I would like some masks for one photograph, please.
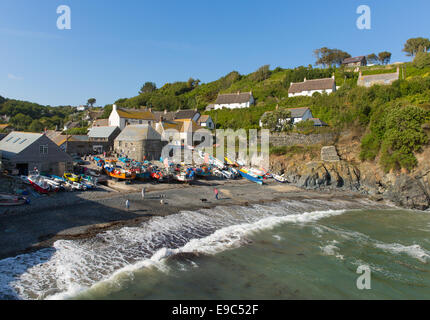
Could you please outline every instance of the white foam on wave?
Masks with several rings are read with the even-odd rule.
[[[161,267],[164,263],[166,258],[181,253],[199,253],[213,255],[231,249],[239,247],[244,241],[245,237],[256,232],[271,229],[281,224],[288,223],[306,223],[319,220],[328,217],[343,214],[346,210],[328,210],[326,211],[307,212],[302,214],[294,214],[282,217],[267,217],[253,223],[248,223],[226,227],[216,231],[212,234],[206,237],[197,239],[192,239],[181,248],[173,249],[164,248],[160,249],[149,259],[143,260],[131,265],[128,265],[116,271],[107,279],[101,281],[93,285],[92,290],[111,282],[118,282],[118,278],[125,275],[144,268],[156,266]],[[68,292],[49,297],[49,299],[62,299],[70,296]],[[165,267],[159,269],[166,271],[169,269]]]
[[[164,262],[168,256],[183,252],[193,252],[212,254],[240,246],[246,241],[246,236],[254,232],[272,228],[283,223],[307,223],[327,217],[343,214],[344,210],[333,210],[328,208],[354,207],[353,201],[340,206],[338,202],[309,200],[281,202],[268,205],[256,205],[249,207],[220,207],[192,212],[186,211],[165,217],[155,217],[139,226],[107,231],[93,238],[84,240],[60,240],[54,243],[53,249],[41,250],[0,261],[0,297],[9,297],[27,299],[61,299],[70,298],[103,282],[120,283],[123,277],[131,276],[136,270],[153,267],[164,271],[168,270]]]
[[[422,262],[425,263],[430,260],[430,255],[428,251],[424,250],[421,246],[416,244],[414,245],[406,246],[401,244],[395,243],[389,244],[381,243],[377,243],[376,242],[375,247],[382,249],[391,253],[400,254],[404,253],[405,254]]]

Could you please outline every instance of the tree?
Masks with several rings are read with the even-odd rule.
[[[156,84],[153,82],[145,82],[145,83],[140,90],[139,93],[142,94],[154,92],[156,90],[157,90]]]
[[[379,59],[377,55],[373,53],[371,54],[370,54],[366,57],[367,61],[371,64],[374,64],[379,63]]]
[[[29,127],[29,131],[32,132],[39,133],[43,131],[44,129],[44,127],[42,123],[38,120],[33,120],[30,125]]]
[[[427,38],[417,37],[419,38],[414,38],[408,39],[404,46],[404,47],[403,51],[406,52],[407,56],[410,56],[415,57],[418,52],[427,52],[430,48],[430,40]]]
[[[249,75],[249,78],[250,80],[259,82],[265,80],[269,78],[271,74],[270,67],[270,65],[265,65],[263,66],[262,66],[257,70],[253,73]]]
[[[95,103],[96,103],[96,99],[94,98],[90,98],[89,100],[88,98],[87,104],[91,106],[92,108]]]
[[[378,58],[381,63],[381,64],[385,64],[385,65],[389,63],[391,59],[392,54],[390,52],[384,51],[385,52],[381,52],[378,54]]]
[[[321,65],[324,67],[328,66],[330,67],[333,65],[341,65],[344,59],[351,57],[352,56],[348,53],[338,49],[330,49],[326,47],[325,47],[318,49],[314,50],[314,56],[316,57],[317,61],[316,60],[316,65]]]
[[[292,126],[291,113],[288,109],[283,108],[279,108],[272,112],[266,112],[263,116],[261,120],[263,127],[268,129],[271,131],[286,131],[290,130]]]

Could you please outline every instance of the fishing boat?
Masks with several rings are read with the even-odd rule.
[[[250,172],[249,172],[243,168],[239,170],[240,175],[248,180],[256,183],[262,185],[263,183],[262,179],[255,175]]]
[[[44,194],[48,194],[50,190],[51,189],[49,184],[43,179],[39,178],[41,177],[37,175],[30,175],[32,176],[28,176],[28,181],[29,181],[31,186],[38,192]]]
[[[29,203],[28,199],[22,196],[10,194],[2,193],[0,193],[0,206],[11,206],[22,205],[28,203]]]
[[[286,183],[289,181],[284,177],[276,174],[272,174],[272,178],[273,177],[275,181],[282,183]]]
[[[134,180],[136,177],[136,173],[129,170],[124,169],[118,166],[116,166],[114,162],[105,165],[104,167],[106,174],[113,178],[123,180]]]
[[[182,182],[186,182],[188,183],[194,180],[195,176],[195,172],[191,169],[193,168],[189,168],[185,171],[182,171],[173,175],[176,180]]]
[[[64,173],[64,178],[72,182],[79,182],[81,179],[81,177],[72,173]]]

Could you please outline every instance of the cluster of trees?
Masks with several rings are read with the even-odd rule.
[[[409,56],[415,57],[419,52],[428,52],[430,49],[430,41],[428,38],[418,37],[419,38],[414,38],[408,39],[404,46],[403,51]]]
[[[368,55],[366,58],[367,58],[368,63],[375,64],[382,64],[386,65],[390,63],[392,54],[391,53],[387,51],[382,51],[384,52],[381,52],[377,55],[373,53]]]
[[[318,65],[322,65],[324,68],[328,66],[329,67],[336,66],[336,65],[340,66],[341,65],[343,60],[347,58],[350,58],[352,56],[350,54],[339,49],[330,49],[326,47],[325,47],[314,50],[314,55],[316,59],[317,59],[315,64]]]
[[[70,106],[56,106],[58,107],[45,106],[34,103],[0,97],[0,115],[4,115],[10,117],[9,122],[16,130],[34,132],[40,132],[46,129],[61,129],[66,122],[73,119],[76,112],[74,107]]]

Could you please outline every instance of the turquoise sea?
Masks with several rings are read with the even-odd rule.
[[[0,261],[0,297],[4,299],[430,299],[430,212],[400,210],[362,200],[308,200],[284,201],[270,204],[245,207],[218,207],[214,209],[184,212],[166,217],[157,217],[139,226],[104,232],[93,239],[74,241],[57,241],[54,247]],[[362,275],[356,271],[361,265],[370,269],[370,289],[358,289],[356,280]]]

